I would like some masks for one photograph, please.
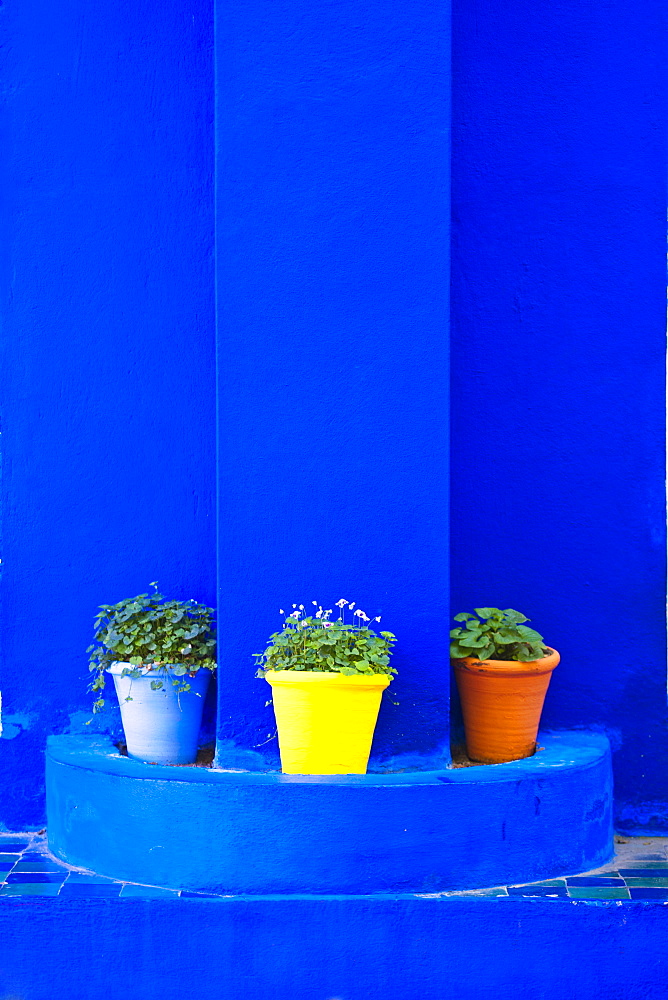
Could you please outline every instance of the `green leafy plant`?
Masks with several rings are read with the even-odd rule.
[[[169,677],[180,693],[191,689],[186,679],[201,669],[216,670],[216,643],[214,625],[215,610],[193,601],[166,601],[158,591],[158,583],[152,583],[155,592],[126,599],[114,605],[102,605],[95,619],[94,643],[88,647],[90,669],[94,677],[89,689],[98,695],[93,707],[94,712],[100,711],[105,704],[101,694],[105,687],[105,670],[113,663],[122,662],[131,664],[122,673],[136,679],[146,671],[155,671],[156,677],[150,684],[155,691],[161,688]]]
[[[536,631],[523,624],[529,620],[526,616],[512,609],[501,610],[497,608],[475,608],[475,614],[463,613],[456,615],[454,621],[465,622],[464,627],[456,628],[450,632],[451,643],[450,654],[453,659],[472,657],[482,660],[496,659],[525,662],[540,659],[549,654],[550,650],[544,645],[542,636]]]
[[[352,602],[342,599],[335,604],[339,609],[339,618],[333,621],[329,620],[334,609],[324,610],[313,601],[318,610],[307,616],[303,605],[293,605],[293,611],[286,617],[281,631],[271,635],[264,653],[255,654],[258,677],[264,677],[268,670],[289,670],[340,673],[345,675],[362,674],[396,674],[396,670],[388,665],[396,638],[393,633],[386,631],[377,633],[366,624],[372,620]],[[345,621],[347,611],[352,612],[350,622]],[[379,616],[373,622],[381,622]]]

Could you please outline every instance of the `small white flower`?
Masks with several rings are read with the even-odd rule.
[[[298,619],[300,615],[300,611],[296,611],[292,612],[288,617]]]
[[[352,602],[347,606],[351,609],[353,609],[355,605],[355,602]]]
[[[381,621],[381,617],[379,616],[374,619],[376,622],[380,622]]]
[[[322,617],[322,610],[320,610],[316,613],[315,617],[318,619]]]
[[[336,602],[336,606],[341,608],[348,603],[346,599],[342,599]]]
[[[292,604],[292,607],[295,608],[298,606],[296,604]]]
[[[304,605],[302,604],[300,604],[299,607],[300,610],[304,610]]]
[[[323,627],[327,628],[332,627],[334,623],[327,621],[323,621]]]
[[[317,606],[317,601],[312,601],[312,604],[317,607],[318,605]]]
[[[364,613],[359,609],[358,609],[354,611],[353,615],[356,616],[363,616]]]
[[[281,614],[285,614],[284,610],[283,609],[279,609],[279,613]]]

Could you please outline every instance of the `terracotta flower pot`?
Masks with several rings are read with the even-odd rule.
[[[462,707],[466,737],[467,754],[471,760],[483,763],[500,763],[532,756],[536,748],[536,738],[545,697],[552,672],[561,659],[559,653],[551,648],[549,654],[539,660],[525,662],[494,660],[480,661],[470,657],[453,661]]]

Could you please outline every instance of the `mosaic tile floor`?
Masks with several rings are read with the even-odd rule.
[[[663,902],[668,904],[668,838],[639,838],[615,837],[615,858],[604,866],[589,872],[527,884],[512,885],[455,893],[448,895],[509,896],[564,898],[579,900],[638,900]]]
[[[668,903],[668,838],[616,838],[616,856],[610,863],[594,871],[528,884],[512,885],[467,891],[416,895],[442,896],[515,896],[597,901],[606,900],[638,900]],[[122,882],[65,865],[49,854],[46,838],[38,834],[0,834],[0,896],[78,898],[175,898],[179,897],[226,898],[210,894],[168,889]]]

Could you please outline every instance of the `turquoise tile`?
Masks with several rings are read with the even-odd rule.
[[[618,870],[637,868],[648,869],[668,869],[668,860],[662,861],[649,861],[638,858],[634,858],[630,859],[617,859]]]
[[[533,886],[564,887],[565,885],[565,878],[557,879],[545,880],[527,884]]]
[[[633,877],[625,877],[626,886],[645,887],[668,887],[668,877],[637,878]]]
[[[16,872],[13,870],[6,874],[6,881],[11,884],[34,884],[41,883],[45,884],[52,883],[61,883],[65,880],[67,873],[62,871],[58,872]]]
[[[25,896],[58,896],[63,883],[40,883],[36,884],[28,883],[17,883],[19,884],[5,885],[0,889],[0,895]]]
[[[124,884],[120,894],[122,898],[132,897],[135,898],[178,898],[178,890],[171,890],[158,887],[146,886],[135,884]]]
[[[566,879],[566,884],[570,887],[576,887],[580,888],[591,887],[623,887],[624,883],[623,878],[616,876],[580,876],[570,877]]]
[[[568,887],[568,898],[587,900],[626,900],[630,899],[630,894],[628,889],[623,887]]]
[[[25,861],[21,860],[14,865],[13,871],[17,872],[36,873],[61,873],[65,877],[69,870],[55,863],[46,861]]]
[[[92,885],[97,884],[105,885],[122,884],[120,883],[116,883],[115,880],[100,875],[77,872],[69,872],[68,884]]]
[[[668,859],[664,852],[658,853],[634,854],[632,859],[633,861],[655,863],[662,865],[668,864]]]

